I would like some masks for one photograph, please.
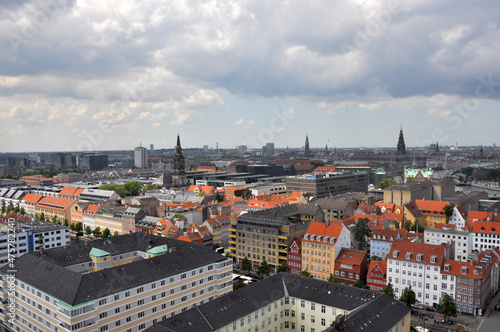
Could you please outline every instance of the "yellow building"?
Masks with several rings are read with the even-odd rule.
[[[328,280],[329,276],[334,273],[335,261],[342,248],[351,248],[351,242],[349,232],[342,223],[318,222],[311,222],[302,240],[302,268],[309,271],[315,279]]]
[[[50,196],[46,196],[41,199],[35,204],[35,213],[39,215],[43,213],[46,220],[53,220],[54,217],[58,221],[64,222],[66,218],[67,222],[71,221],[71,209],[76,202],[76,200]]]

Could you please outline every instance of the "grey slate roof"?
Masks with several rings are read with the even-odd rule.
[[[347,319],[346,324],[353,322],[351,326],[363,324],[372,318],[372,326],[375,321],[378,327],[373,329],[368,329],[364,331],[387,331],[409,313],[409,309],[403,304],[394,300],[384,293],[371,291],[284,273],[280,273],[256,283],[251,284],[234,292],[160,322],[147,330],[148,332],[195,331],[200,332],[217,330],[285,296],[287,290],[289,296],[330,306],[343,309],[351,312]],[[352,328],[347,331],[358,331]]]
[[[226,258],[203,246],[182,241],[141,233],[135,233],[111,238],[111,244],[106,240],[99,240],[58,248],[46,250],[43,256],[38,253],[28,253],[16,259],[15,266],[17,271],[16,278],[71,305],[79,304],[131,288],[212,263],[226,260]],[[137,259],[133,262],[86,274],[80,274],[63,267],[65,266],[90,261],[89,253],[94,248],[106,251],[112,255],[139,250],[146,252],[151,240],[157,246],[166,244],[169,248],[176,247],[175,251],[147,259]],[[8,265],[0,269],[0,273],[7,273]]]

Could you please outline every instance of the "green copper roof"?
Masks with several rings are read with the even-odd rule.
[[[95,248],[92,248],[92,249],[89,254],[91,257],[95,258],[99,258],[103,257],[108,256],[111,254],[103,250]]]
[[[162,246],[157,246],[152,248],[147,251],[147,253],[157,255],[162,254],[167,252],[167,245],[160,245]]]

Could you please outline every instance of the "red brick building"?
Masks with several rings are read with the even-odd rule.
[[[359,279],[366,284],[366,278],[368,269],[367,262],[367,251],[355,250],[343,248],[337,258],[335,262],[335,273],[334,277],[342,284],[347,285],[352,285]]]

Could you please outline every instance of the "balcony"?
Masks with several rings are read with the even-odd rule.
[[[228,231],[231,232],[236,232],[236,229],[232,228],[229,228]]]
[[[227,235],[230,237],[236,238],[236,234],[231,234],[231,233]]]
[[[287,247],[288,245],[286,241],[285,242],[281,242],[280,240],[279,244],[280,246],[284,246]]]
[[[236,247],[230,246],[229,245],[229,250],[234,251],[232,252],[236,252]]]
[[[279,249],[279,253],[281,254],[281,253],[286,255],[287,254],[287,250],[285,249]]]
[[[278,238],[280,239],[287,240],[287,236],[281,235],[279,235]]]
[[[231,240],[227,241],[230,243],[228,244],[233,244],[235,246],[236,245],[236,241]]]

